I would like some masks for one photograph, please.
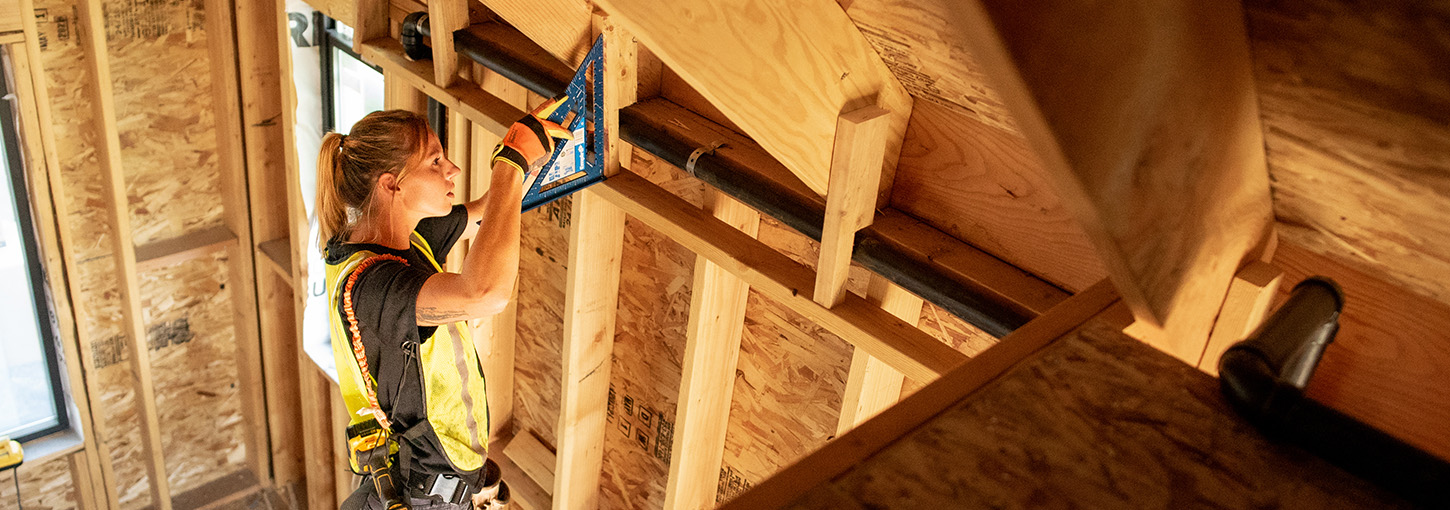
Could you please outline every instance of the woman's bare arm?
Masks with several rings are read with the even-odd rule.
[[[472,237],[473,241],[465,258],[460,273],[438,273],[429,278],[424,284],[417,299],[416,310],[417,323],[421,326],[441,325],[457,321],[490,316],[501,312],[511,299],[518,272],[520,225],[522,193],[522,176],[516,168],[496,161],[492,168],[490,191],[478,200],[466,204],[470,224],[463,238]]]

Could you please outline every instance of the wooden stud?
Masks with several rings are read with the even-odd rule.
[[[395,71],[382,64],[378,64],[384,68],[384,109],[400,109],[426,115],[427,109],[427,98],[429,97]],[[377,64],[376,59],[365,56],[364,58],[371,62]]]
[[[580,509],[597,507],[605,428],[604,411],[608,390],[624,226],[624,212],[594,191],[595,186],[573,195],[569,236],[568,270],[566,279],[562,353],[563,357],[560,410],[556,430],[558,459],[555,466],[554,509]]]
[[[1263,141],[1242,6],[1236,3],[1168,2],[1089,7],[1068,2],[1031,5],[993,0],[967,2],[952,11],[974,57],[994,83],[1069,212],[1075,216],[1135,315],[1153,330],[1145,340],[1191,364],[1197,364],[1233,274],[1273,222]]]
[[[905,377],[902,373],[860,350],[854,350],[837,427],[837,437],[899,401]],[[919,322],[924,301],[920,298],[891,283],[883,277],[872,274],[868,290],[868,300],[909,324],[916,326]]]
[[[930,419],[944,409],[986,385],[1056,340],[1105,310],[1118,300],[1111,282],[1103,281],[1073,296],[1003,339],[945,376],[761,483],[722,507],[727,510],[777,508],[789,503],[803,492],[844,472]]]
[[[19,123],[23,135],[30,190],[42,257],[45,261],[47,281],[55,295],[56,316],[72,399],[76,406],[84,449],[91,454],[72,458],[72,469],[81,507],[86,510],[97,508],[119,508],[118,495],[114,484],[108,483],[115,478],[108,447],[100,438],[106,433],[104,417],[94,412],[91,402],[102,402],[99,385],[87,384],[86,373],[95,373],[91,356],[81,356],[82,346],[91,343],[85,328],[77,328],[86,321],[84,308],[72,307],[73,297],[79,295],[79,281],[68,277],[76,272],[75,260],[60,248],[74,244],[68,221],[61,221],[69,215],[52,121],[49,93],[44,67],[41,63],[36,22],[33,16],[23,16],[21,20],[25,35],[24,47],[12,45],[9,53],[15,76],[16,91],[21,107]],[[19,0],[20,12],[33,12],[32,0]],[[77,469],[84,469],[80,476],[75,475]]]
[[[91,479],[95,463],[90,460],[86,450],[82,449],[67,456],[69,464],[76,507],[80,510],[92,510],[100,507],[101,502],[97,500],[97,493],[94,489],[94,481]]]
[[[675,416],[674,434],[665,499],[665,508],[691,509],[713,508],[725,444],[727,427],[750,287],[738,277],[703,256],[696,255],[678,405]],[[759,233],[760,213],[731,198],[707,188],[705,209],[715,217],[753,238]]]
[[[467,0],[430,0],[427,5],[430,30],[431,47],[433,56],[434,82],[438,85],[445,88],[452,86],[457,79],[461,68],[459,57],[454,45],[453,33],[466,27],[469,22]]]
[[[948,372],[966,359],[965,355],[861,298],[848,293],[842,303],[833,308],[826,308],[811,300],[815,277],[813,271],[715,218],[655,185],[633,174],[622,173],[590,188],[623,209],[631,216],[660,231],[685,247],[712,260],[749,283],[752,289],[772,298],[822,326],[916,380],[933,380]]]
[[[881,164],[890,116],[888,110],[872,105],[841,115],[838,120],[830,170],[829,190],[826,196],[826,207],[814,295],[817,302],[828,308],[835,306],[844,298],[845,288],[856,232],[872,223],[875,207],[875,196],[881,176]]]
[[[287,161],[295,147],[281,125],[292,119],[285,112],[283,94],[291,95],[290,69],[285,80],[278,55],[290,52],[285,45],[282,21],[286,17],[277,2],[235,2],[238,65],[241,84],[242,123],[246,162],[253,251],[253,273],[256,277],[259,326],[263,372],[268,376],[265,391],[267,426],[271,448],[273,484],[284,487],[304,479],[301,410],[300,404],[299,357],[297,298],[293,291],[291,243],[292,217],[288,205]],[[274,272],[281,277],[267,276]]]
[[[340,502],[336,500],[337,492],[337,479],[333,471],[335,440],[331,429],[334,413],[330,397],[335,387],[324,373],[299,349],[296,354],[299,358],[298,365],[302,370],[298,376],[301,382],[301,401],[303,430],[304,457],[306,465],[306,486],[307,508],[337,508]]]
[[[140,295],[140,286],[130,223],[130,208],[121,156],[121,145],[115,121],[116,117],[102,7],[99,0],[79,1],[80,42],[86,58],[92,65],[88,88],[97,121],[97,148],[102,171],[102,180],[107,206],[107,220],[112,232],[111,245],[115,257],[124,336],[131,354],[130,359],[137,412],[140,417],[143,456],[153,505],[160,510],[170,510],[172,502],[163,452],[160,427],[150,363],[150,352],[145,348],[146,331]]]
[[[460,174],[454,178],[454,204],[464,204],[471,200],[469,192],[471,188],[471,145],[472,137],[470,132],[471,122],[459,112],[450,109],[447,113],[447,158],[460,169]],[[467,256],[469,245],[465,242],[460,242],[454,247],[445,263],[445,270],[456,273],[461,271],[463,260]]]
[[[1204,353],[1198,367],[1209,374],[1218,376],[1218,360],[1228,348],[1254,331],[1264,319],[1283,279],[1283,271],[1275,266],[1261,261],[1253,261],[1238,272],[1230,285],[1224,305],[1217,318]]]
[[[329,379],[328,394],[332,416],[329,429],[329,435],[331,439],[332,461],[332,469],[335,477],[333,481],[334,485],[336,502],[341,505],[359,484],[351,470],[349,462],[349,449],[347,442],[346,430],[351,418],[338,386]]]
[[[747,0],[726,4],[704,0],[688,0],[663,3],[646,0],[602,0],[595,3],[631,33],[656,56],[808,185],[817,195],[826,194],[838,115],[874,104],[891,111],[883,139],[885,145],[880,192],[889,189],[913,101],[864,36],[836,1]],[[885,193],[877,194],[877,205],[884,204]],[[761,94],[764,83],[772,93]]]
[[[247,429],[244,433],[246,463],[259,480],[270,480],[272,461],[268,446],[267,418],[257,299],[256,273],[246,175],[246,167],[235,17],[231,0],[207,0],[205,4],[206,24],[217,142],[217,156],[223,205],[223,224],[233,241],[226,244],[228,281],[233,311],[233,324],[237,348],[237,369],[243,419]],[[138,260],[143,257],[138,246]]]

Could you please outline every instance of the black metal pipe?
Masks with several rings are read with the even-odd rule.
[[[1233,408],[1270,438],[1295,444],[1349,472],[1371,481],[1415,503],[1437,508],[1450,508],[1450,464],[1366,424],[1304,396],[1303,392],[1326,347],[1338,331],[1338,317],[1344,302],[1342,293],[1331,279],[1316,277],[1297,284],[1288,301],[1248,338],[1226,350],[1219,363],[1221,390]]]
[[[891,242],[868,227],[857,234],[853,259],[896,284],[995,337],[1003,337],[1031,319],[1014,309],[999,303],[919,262],[904,253]],[[797,200],[719,157],[708,153],[698,156],[693,168],[693,175],[723,192],[817,241],[821,241],[824,211],[816,206]],[[455,32],[455,47],[459,53],[545,97],[556,97],[564,93],[567,83],[508,55],[465,31]],[[675,138],[628,109],[620,111],[619,134],[621,139],[677,167],[686,168],[690,156],[697,148]],[[427,16],[415,13],[408,17],[403,28],[403,33],[429,36]],[[404,37],[405,50],[423,55],[427,48],[408,50],[409,43],[422,47],[421,37]]]

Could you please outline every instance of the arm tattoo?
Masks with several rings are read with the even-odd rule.
[[[442,310],[432,307],[420,307],[416,309],[416,318],[418,322],[430,324],[444,324],[456,321],[468,318],[462,310]]]

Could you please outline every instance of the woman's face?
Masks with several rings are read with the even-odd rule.
[[[418,167],[412,168],[398,185],[398,198],[402,205],[410,210],[421,212],[426,217],[442,216],[450,213],[454,200],[454,179],[462,172],[457,166],[446,158],[439,140],[435,134],[429,132],[429,139],[424,151],[425,156],[420,162]]]

